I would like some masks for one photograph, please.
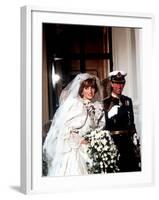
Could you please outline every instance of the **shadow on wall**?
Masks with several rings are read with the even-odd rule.
[[[103,98],[105,98],[109,96],[110,96],[110,95],[112,91],[111,87],[111,83],[109,79],[110,78],[107,78],[102,81],[103,88],[104,86],[103,94]]]

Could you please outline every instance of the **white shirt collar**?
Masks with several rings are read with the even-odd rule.
[[[120,96],[119,96],[112,92],[112,94],[111,92],[112,97],[120,99]]]

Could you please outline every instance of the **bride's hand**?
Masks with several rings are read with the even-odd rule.
[[[80,143],[81,144],[88,144],[90,142],[86,141],[88,140],[82,139]]]

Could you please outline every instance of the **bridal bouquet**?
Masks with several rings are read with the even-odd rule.
[[[115,172],[119,171],[118,164],[119,154],[117,149],[113,141],[109,132],[110,131],[102,130],[95,130],[85,135],[85,138],[88,142],[89,140],[88,154],[92,162],[91,164],[89,163],[87,163],[88,167],[89,174],[96,173],[94,174],[101,173]]]

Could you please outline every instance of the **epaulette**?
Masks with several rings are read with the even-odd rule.
[[[122,94],[122,98],[125,100],[132,99],[130,97],[123,95]]]

